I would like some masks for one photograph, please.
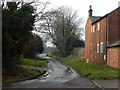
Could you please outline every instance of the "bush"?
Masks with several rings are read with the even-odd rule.
[[[24,56],[22,57],[28,58],[32,58],[32,59],[36,58],[36,54],[41,53],[42,53],[44,49],[43,44],[43,43],[42,39],[38,36],[35,35],[31,37],[33,38],[26,44],[22,55]]]

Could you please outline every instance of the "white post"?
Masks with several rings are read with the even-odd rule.
[[[87,63],[89,63],[89,60],[87,58]]]

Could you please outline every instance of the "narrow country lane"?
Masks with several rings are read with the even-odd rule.
[[[60,62],[51,58],[47,57],[43,54],[38,56],[48,60],[48,69],[46,73],[44,75],[32,80],[23,81],[21,82],[13,83],[11,88],[95,88],[96,86],[88,79],[84,77],[83,77],[74,70],[71,68],[64,65]]]

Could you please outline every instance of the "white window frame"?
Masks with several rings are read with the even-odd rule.
[[[93,26],[93,34],[95,31],[95,26]]]
[[[101,42],[100,45],[101,49],[100,47],[100,53],[103,53],[103,42]]]
[[[99,53],[99,44],[97,44],[97,53]]]
[[[100,23],[98,23],[98,32],[100,29]]]
[[[92,26],[91,28],[91,33],[92,31]]]

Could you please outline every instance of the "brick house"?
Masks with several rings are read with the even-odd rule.
[[[119,64],[120,56],[120,25],[117,23],[120,23],[120,7],[119,7],[113,11],[109,13],[104,16],[100,17],[102,16],[92,16],[92,6],[90,6],[90,8],[88,12],[88,17],[89,15],[85,28],[85,58],[87,62],[90,62],[100,64],[108,64],[110,66],[118,68]]]

